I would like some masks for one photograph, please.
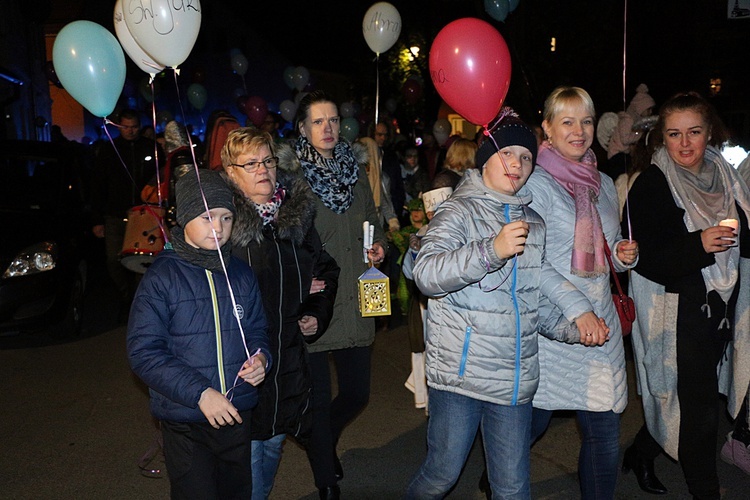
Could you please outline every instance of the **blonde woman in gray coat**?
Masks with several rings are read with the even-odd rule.
[[[593,349],[540,339],[539,353],[540,369],[540,385],[534,400],[534,438],[546,431],[554,410],[575,410],[582,436],[578,465],[582,499],[602,500],[614,498],[619,458],[619,418],[627,404],[627,383],[621,326],[611,298],[609,270],[604,247],[609,246],[616,271],[624,271],[636,263],[637,243],[621,239],[618,200],[612,179],[597,172],[595,153],[590,149],[594,136],[595,110],[590,95],[579,87],[561,87],[554,90],[545,102],[543,127],[547,140],[541,144],[536,168],[527,184],[533,195],[531,206],[547,223],[547,254],[553,267],[584,293],[591,302],[597,315],[605,319],[610,329],[610,340],[603,346]],[[550,304],[541,304],[539,314],[543,317],[560,316],[560,309]]]

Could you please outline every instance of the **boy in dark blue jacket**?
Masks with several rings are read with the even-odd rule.
[[[250,414],[257,401],[257,385],[262,382],[271,360],[268,348],[267,324],[256,277],[246,264],[231,256],[229,239],[235,210],[230,189],[216,171],[200,170],[200,178],[194,170],[180,178],[176,186],[177,226],[171,230],[171,239],[145,274],[133,301],[128,325],[127,348],[132,370],[149,386],[152,414],[161,421],[166,466],[170,481],[172,498],[249,498],[252,491]]]

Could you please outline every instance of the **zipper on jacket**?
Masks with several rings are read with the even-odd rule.
[[[296,246],[292,243],[292,248],[296,267],[298,276],[299,292],[299,303],[302,304],[303,300],[303,290],[302,286],[301,267],[299,263],[298,256],[296,250]]]
[[[465,372],[466,364],[467,360],[471,334],[472,330],[472,326],[467,326],[465,331],[465,335],[460,364],[459,369],[459,377],[463,377]]]
[[[226,395],[227,391],[224,371],[223,354],[223,347],[221,335],[221,328],[218,303],[214,281],[213,281],[211,271],[206,269],[205,271],[210,290],[213,309],[217,356],[217,365],[220,383],[220,392]]]
[[[277,313],[279,318],[277,335],[277,350],[274,361],[277,367],[276,371],[277,375],[273,380],[275,393],[274,404],[272,428],[273,433],[276,434],[276,429],[278,414],[279,401],[280,397],[279,389],[279,375],[281,366],[282,340],[284,318],[282,312],[284,289],[284,272],[281,251],[276,235],[275,228],[272,228],[273,232],[273,240],[276,247],[279,272],[279,284],[278,309]]]
[[[515,361],[514,383],[513,394],[511,404],[516,405],[518,400],[518,396],[520,384],[521,356],[521,328],[520,315],[517,294],[517,255],[514,255],[513,261],[511,293],[516,319],[516,338]],[[504,208],[504,215],[506,220],[506,224],[510,222],[510,207],[507,203]]]

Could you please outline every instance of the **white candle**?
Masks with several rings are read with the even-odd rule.
[[[724,226],[733,228],[733,231],[736,233],[739,227],[737,219],[724,219],[719,222],[719,226]]]
[[[368,220],[363,223],[363,258],[365,263],[369,262],[368,255],[368,251],[372,244],[368,241],[370,237],[370,225]]]
[[[732,228],[733,232],[734,232],[735,238],[721,238],[732,242],[732,244],[726,246],[732,247],[736,245],[736,238],[739,226],[737,219],[724,219],[719,222],[719,226],[723,226]]]

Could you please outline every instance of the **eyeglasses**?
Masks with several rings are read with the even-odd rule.
[[[248,162],[244,164],[230,164],[230,166],[243,168],[246,172],[251,173],[255,172],[260,168],[261,164],[265,166],[266,169],[270,170],[275,169],[278,165],[278,157],[269,157],[264,160],[260,161],[256,161]]]

